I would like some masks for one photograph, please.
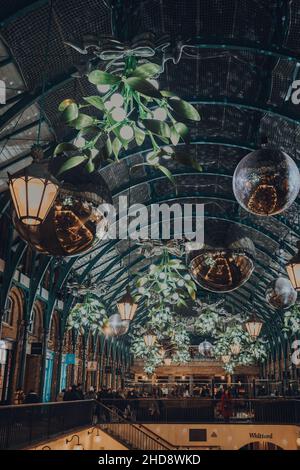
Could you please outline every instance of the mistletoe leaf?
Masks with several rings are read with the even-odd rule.
[[[117,76],[101,70],[93,70],[88,76],[88,78],[89,82],[95,85],[115,85],[121,82],[121,77]]]
[[[189,133],[189,129],[188,128],[184,123],[178,122],[174,124],[174,127],[176,131],[180,136],[180,137],[184,138]]]
[[[88,173],[93,173],[91,172],[95,171],[95,166],[94,162],[90,159],[89,159],[85,167],[85,169],[86,169]]]
[[[86,102],[98,109],[102,111],[105,111],[105,108],[104,103],[101,97],[96,95],[97,96],[91,96],[82,98],[86,101]]]
[[[177,162],[182,164],[185,165],[190,166],[200,172],[202,171],[202,167],[196,159],[196,158],[187,153],[184,154],[180,152],[181,153],[176,153],[174,154],[174,158]]]
[[[94,122],[94,118],[88,115],[81,113],[80,113],[77,118],[69,123],[73,128],[74,126],[76,130],[81,130],[84,128],[91,127]]]
[[[139,146],[143,145],[145,138],[146,135],[145,132],[136,126],[135,126],[134,130],[135,138],[137,145]]]
[[[176,130],[175,126],[174,126],[170,128],[172,129],[171,130],[170,139],[173,145],[176,146],[178,143],[180,139],[180,135]]]
[[[167,168],[162,165],[156,165],[156,168],[162,172],[172,183],[172,184],[176,186],[176,181],[174,177],[168,168]]]
[[[106,141],[106,149],[108,156],[111,156],[112,154],[112,143],[110,137],[108,137]]]
[[[118,159],[119,153],[122,147],[122,144],[118,138],[116,137],[112,143],[112,151],[115,156],[116,159]]]
[[[84,155],[85,156],[81,155],[82,156],[75,156],[70,158],[66,160],[66,162],[62,165],[57,174],[57,176],[69,170],[74,168],[82,163],[88,159],[88,157]]]
[[[70,151],[74,151],[78,150],[78,147],[77,147],[73,144],[66,142],[64,142],[57,145],[54,151],[54,155],[57,155],[61,153]]]
[[[130,77],[149,78],[153,77],[158,74],[161,70],[161,66],[154,63],[147,63],[137,67],[130,75]]]
[[[72,99],[66,99],[62,101],[59,105],[58,109],[61,113],[62,112],[71,104],[76,104],[74,100]]]
[[[70,104],[64,108],[62,115],[63,120],[67,123],[69,123],[77,119],[79,112],[78,107],[76,103],[72,103]]]
[[[170,138],[170,129],[169,125],[165,122],[153,119],[143,119],[142,122],[146,129],[155,134],[161,137],[166,138]]]
[[[197,110],[189,103],[176,97],[170,97],[168,101],[168,102],[171,107],[175,112],[177,114],[181,116],[186,119],[196,121],[200,121],[200,116]]]
[[[130,77],[126,79],[126,83],[134,90],[141,94],[152,98],[161,99],[162,97],[160,93],[150,82],[145,79],[137,77]]]

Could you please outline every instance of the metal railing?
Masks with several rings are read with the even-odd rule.
[[[93,422],[95,407],[95,401],[91,400],[86,401],[64,402],[41,404],[6,406],[0,407],[0,449],[19,449],[31,446],[35,443],[47,440],[56,436],[67,432],[75,428],[86,426],[90,426]]]
[[[98,403],[97,409],[98,421],[105,421],[100,426],[101,429],[109,434],[127,447],[134,450],[168,450],[171,449],[156,436],[146,431],[146,430],[143,426],[134,424],[123,417],[119,409],[115,407],[107,407],[102,403]]]
[[[19,449],[29,447],[36,443],[49,440],[61,434],[65,434],[75,429],[91,426],[97,424],[127,446],[134,448],[159,450],[169,448],[169,444],[154,436],[144,425],[151,423],[164,423],[168,424],[177,423],[232,423],[289,424],[300,425],[300,401],[291,399],[270,399],[266,400],[258,399],[253,400],[235,399],[225,401],[208,399],[169,399],[135,398],[128,400],[103,400],[99,402],[91,400],[0,407],[0,449]]]
[[[130,421],[143,424],[152,423],[222,423],[226,422],[237,423],[245,423],[300,424],[300,400],[286,399],[232,399],[224,401],[215,399],[204,398],[172,399],[136,398],[128,400],[101,400],[102,404],[115,411],[115,416],[122,415],[126,417]],[[101,419],[109,419],[105,415]]]

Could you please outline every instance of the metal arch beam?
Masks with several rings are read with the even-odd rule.
[[[120,240],[115,240],[112,242],[107,243],[101,252],[97,254],[89,264],[85,270],[86,274],[91,271],[91,268],[95,265],[102,255],[111,250]],[[278,240],[271,236],[270,232],[265,232],[265,230],[261,230],[261,227],[257,228],[252,225],[247,224],[240,221],[235,221],[231,218],[227,218],[221,217],[215,217],[220,218],[226,221],[231,221],[235,223],[239,224],[256,231],[270,239],[273,242],[278,244]],[[164,198],[154,202],[165,202],[175,200],[182,200],[192,198],[191,197],[168,198]],[[292,256],[295,252],[289,248],[288,250]],[[200,198],[204,196],[195,196],[194,194],[193,198]],[[152,204],[152,200],[151,202],[145,206]],[[268,256],[272,258],[272,256]]]
[[[222,138],[212,138],[214,137],[207,138],[198,136],[200,137],[192,139],[187,142],[180,142],[175,146],[177,147],[189,145],[214,145],[226,147],[231,148],[235,148],[251,152],[259,147],[253,142],[241,142],[233,140]],[[137,149],[136,148],[126,152],[118,158],[121,162],[133,156],[150,152],[151,148],[145,144]],[[100,171],[116,164],[114,161],[104,164]],[[156,144],[162,149],[166,144]]]
[[[32,2],[28,5],[18,10],[13,12],[7,17],[4,16],[5,12],[6,11],[3,11],[3,15],[0,16],[0,28],[4,28],[17,19],[24,16],[32,11],[33,11],[41,7],[42,7],[50,1],[48,0],[38,0]]]
[[[107,275],[116,264],[116,262],[118,262],[122,260],[125,256],[129,255],[138,249],[139,248],[135,245],[127,250],[116,258],[99,274],[97,274],[96,281],[97,282],[99,282],[106,275]],[[121,269],[114,271],[119,273],[118,274],[114,280],[118,279],[124,272],[125,274],[128,269],[128,266],[126,266]],[[267,252],[266,251],[259,248],[256,249],[269,257],[272,259],[271,255]],[[139,257],[135,264],[145,259],[142,255],[141,257]],[[259,262],[258,264],[264,269],[267,266]],[[211,219],[210,216],[209,219]]]
[[[289,51],[283,47],[276,46],[265,48],[261,46],[256,43],[248,41],[243,42],[232,39],[220,40],[213,38],[211,40],[207,40],[207,38],[200,37],[196,38],[197,42],[188,44],[199,50],[207,50],[211,49],[220,50],[230,50],[234,51],[245,50],[255,55],[261,55],[278,59],[283,59],[289,61],[296,62],[300,62],[300,57],[299,55]]]
[[[114,281],[114,282],[120,278],[128,269],[128,267],[133,267],[137,265],[140,262],[144,260],[144,256],[140,256],[139,258],[135,260],[128,266],[119,271],[118,272],[117,276],[115,276]],[[122,288],[126,285],[127,281],[127,279],[124,283],[108,295],[109,299],[113,294],[115,298],[116,294],[117,293],[121,292]],[[254,271],[253,275],[259,279],[260,281],[264,278],[258,273]],[[140,271],[141,272],[146,271],[144,270],[148,269],[148,263],[147,265],[143,267]],[[248,291],[248,290],[245,283],[245,285],[241,286]],[[258,290],[262,292],[262,288],[260,286]],[[251,284],[253,283],[249,280],[247,281]],[[251,294],[251,291],[248,292]],[[260,299],[264,299],[263,297]]]
[[[173,173],[173,177],[192,176],[212,176],[228,178],[233,179],[231,174],[212,172],[206,172],[204,171],[200,173],[196,171],[184,171]],[[144,178],[137,181],[132,185],[130,186],[130,190],[139,186],[143,184],[148,184],[165,179],[167,176],[161,175],[150,178]],[[221,200],[239,205],[236,199],[229,196],[219,196],[203,195],[202,198],[214,199]],[[120,196],[125,191],[129,190],[129,186],[126,185],[122,188],[116,188],[118,189],[111,194],[114,197]],[[295,230],[291,225],[286,223],[281,216],[275,215],[277,216],[272,216],[273,220],[280,220],[280,222],[293,231],[297,234]],[[191,199],[199,197],[194,193],[189,196],[189,197],[185,196],[181,198]],[[157,202],[156,200],[146,201],[148,202],[147,206]],[[176,198],[169,198],[172,200]]]
[[[16,136],[31,129],[33,129],[39,124],[40,120],[36,120],[34,121],[29,123],[19,128],[17,128],[12,132],[1,136],[1,140],[0,143],[3,141],[8,141],[12,139]],[[46,121],[43,119],[42,118],[41,123],[43,123]],[[16,140],[22,140],[22,137],[20,137],[20,138]]]
[[[256,111],[261,113],[265,113],[284,119],[288,122],[299,125],[300,123],[300,115],[297,115],[297,113],[280,112],[276,106],[270,105],[260,104],[256,104],[237,99],[231,100],[230,98],[218,99],[203,97],[198,97],[194,99],[187,99],[185,100],[194,105],[208,105],[230,107],[234,107],[247,110],[248,111]]]
[[[8,109],[0,118],[0,131],[2,131],[16,116],[35,103],[40,99],[43,94],[42,87],[39,87],[35,93],[26,92],[20,100],[15,104]],[[76,71],[74,67],[68,72],[58,77],[52,83],[48,83],[45,88],[44,95],[45,96],[73,80],[75,79],[70,75]]]
[[[30,280],[29,292],[28,292],[26,305],[27,305],[26,311],[27,321],[29,321],[37,294],[39,287],[49,266],[52,261],[52,257],[47,256],[45,255],[41,255],[37,269],[32,273]]]

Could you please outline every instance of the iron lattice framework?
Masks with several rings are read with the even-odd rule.
[[[119,40],[128,40],[134,35],[148,31],[160,34],[169,34],[172,39],[172,56],[181,60],[167,60],[162,78],[162,86],[173,91],[196,105],[202,116],[202,121],[192,127],[190,143],[181,146],[180,151],[190,153],[203,167],[203,173],[197,173],[189,168],[171,161],[167,165],[176,178],[178,194],[167,180],[152,169],[140,167],[131,172],[132,165],[143,162],[147,147],[129,150],[117,165],[108,164],[100,170],[112,191],[115,200],[120,195],[130,195],[130,203],[142,203],[148,206],[155,202],[205,202],[205,217],[224,219],[244,226],[255,243],[257,252],[256,269],[250,281],[239,290],[225,296],[226,304],[236,310],[247,309],[252,295],[257,299],[257,311],[267,322],[271,337],[276,338],[276,314],[266,304],[264,295],[267,284],[283,269],[278,256],[278,247],[284,247],[283,259],[287,260],[296,252],[296,240],[300,237],[299,216],[299,197],[290,209],[281,215],[262,220],[241,210],[232,193],[231,179],[236,165],[249,151],[258,147],[260,134],[267,135],[269,142],[281,147],[300,164],[299,144],[300,138],[300,109],[286,99],[292,81],[298,78],[300,41],[300,6],[298,1],[266,0],[211,0],[195,1],[175,0],[127,1],[99,0],[52,2],[54,21],[50,37],[47,78],[44,90],[42,85],[43,65],[41,54],[47,40],[46,27],[51,2],[40,0],[23,7],[23,1],[7,2],[1,9],[1,37],[5,55],[0,63],[0,70],[22,80],[22,92],[9,91],[8,104],[0,115],[0,179],[16,164],[27,164],[29,135],[37,133],[38,119],[33,116],[29,123],[24,122],[23,116],[40,106],[43,98],[44,149],[50,153],[54,141],[72,139],[71,129],[61,126],[57,110],[59,102],[66,97],[77,100],[94,92],[86,77],[73,78],[82,58],[80,54],[65,45],[65,41],[78,40],[90,33],[100,36],[113,34]],[[137,245],[117,240],[104,242],[88,255],[64,261],[57,267],[53,260],[38,255],[39,268],[35,269],[34,280],[29,289],[27,303],[29,314],[46,270],[53,266],[58,269],[60,282],[52,286],[47,312],[49,322],[62,284],[66,281],[71,271],[76,270],[81,283],[89,275],[93,281],[107,280],[110,285],[103,300],[109,304],[121,294],[127,282],[127,271],[131,275],[138,271],[145,271],[150,261],[140,256]],[[11,242],[16,248],[8,258],[1,303],[2,309],[16,269],[25,251],[24,243],[14,238]],[[7,214],[9,202],[5,191],[0,198],[0,214]],[[62,324],[63,329],[72,301],[71,296],[65,301]],[[6,153],[16,142],[23,148],[20,154]],[[135,320],[142,321],[146,312],[141,306]]]

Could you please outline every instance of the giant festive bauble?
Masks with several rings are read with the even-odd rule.
[[[297,299],[297,293],[288,278],[280,277],[279,278],[271,282],[268,287],[266,291],[266,299],[270,305],[277,309],[286,309],[294,305]]]
[[[200,343],[198,347],[199,353],[205,357],[212,357],[213,350],[213,346],[209,341],[205,340],[204,341]]]
[[[86,177],[84,182],[79,179],[79,183],[73,184],[69,182],[63,184],[59,191],[54,204],[43,223],[35,226],[24,225],[13,212],[13,223],[20,236],[36,250],[45,254],[62,257],[73,256],[87,252],[97,244],[102,239],[108,228],[108,223],[100,206],[103,204],[112,202],[111,195],[107,185],[103,178],[99,174],[95,173]]]
[[[188,260],[190,272],[194,280],[202,287],[210,291],[217,292],[228,292],[238,288],[246,282],[250,277],[254,268],[255,248],[253,242],[246,236],[244,231],[238,226],[231,223],[217,220],[206,220],[204,228],[204,244],[200,250],[190,251],[188,254]]]
[[[121,318],[119,314],[114,314],[109,317],[107,324],[105,324],[103,328],[102,327],[103,333],[107,336],[113,336],[111,337],[124,335],[128,331],[129,325],[129,321],[123,320]]]
[[[300,188],[300,176],[297,166],[290,156],[281,150],[264,145],[259,149],[248,154],[242,159],[236,168],[233,178],[233,189],[235,197],[241,206],[249,212],[262,216],[269,216],[280,213],[285,210],[293,203],[297,196]]]

